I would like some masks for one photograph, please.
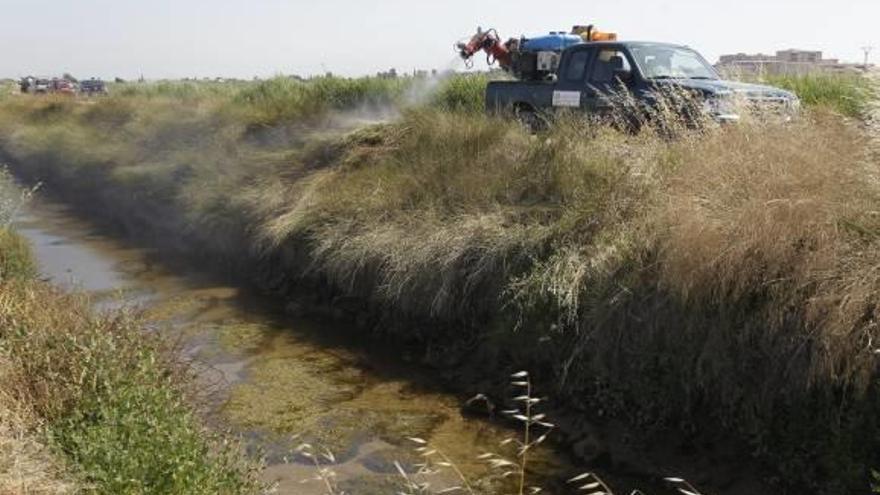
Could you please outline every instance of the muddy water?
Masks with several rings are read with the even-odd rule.
[[[407,437],[421,437],[453,460],[471,480],[486,479],[486,466],[475,457],[485,451],[504,451],[499,442],[516,432],[485,421],[463,416],[460,411],[461,398],[438,391],[429,372],[403,363],[398,355],[383,349],[371,349],[367,342],[354,342],[352,334],[327,322],[292,319],[264,300],[174,260],[161,259],[150,249],[133,246],[76,217],[63,206],[39,197],[18,220],[19,231],[31,241],[44,276],[63,286],[90,292],[97,307],[135,305],[144,310],[150,327],[180,339],[185,355],[192,359],[212,393],[206,407],[211,422],[240,434],[252,454],[266,459],[265,480],[277,485],[278,493],[324,494],[323,483],[313,479],[316,469],[294,451],[304,440],[333,452],[334,462],[329,462],[341,488],[354,495],[395,493],[400,480],[393,463],[397,461],[409,471],[418,460]],[[567,468],[552,452],[545,450],[535,453],[533,466],[542,477],[559,479]],[[427,479],[437,490],[458,483],[451,471]],[[500,493],[499,481],[484,481],[488,493]]]

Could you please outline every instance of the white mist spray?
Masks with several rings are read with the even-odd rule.
[[[417,106],[426,104],[434,97],[445,82],[455,75],[455,69],[461,66],[462,62],[460,56],[456,56],[446,64],[436,75],[423,78],[416,78],[408,89],[403,101],[403,106]]]
[[[370,125],[392,122],[400,117],[403,109],[421,106],[429,103],[442,88],[444,83],[456,75],[456,69],[461,67],[463,63],[460,56],[456,56],[445,64],[443,68],[434,74],[422,77],[413,77],[403,96],[399,102],[380,106],[372,105],[364,105],[348,111],[337,113],[331,117],[331,128],[340,131],[349,131]]]

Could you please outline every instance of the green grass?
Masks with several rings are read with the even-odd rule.
[[[810,106],[826,106],[846,116],[857,118],[864,118],[868,110],[868,105],[876,96],[876,88],[872,87],[867,78],[860,74],[817,74],[798,76],[771,76],[766,78],[766,82],[795,92],[804,104]]]
[[[482,113],[485,109],[485,92],[486,86],[490,79],[488,75],[480,74],[455,77],[441,83],[439,90],[430,97],[429,102],[433,107],[448,111],[459,112]]]
[[[127,98],[137,97],[150,98],[166,97],[189,100],[203,99],[233,94],[249,83],[228,82],[164,81],[157,82],[139,82],[113,83],[108,85],[110,94]]]
[[[117,102],[124,101],[128,102],[160,99],[218,106],[238,122],[246,125],[266,127],[318,119],[334,111],[356,111],[375,112],[392,107],[427,104],[447,110],[473,112],[483,111],[485,86],[488,80],[487,76],[478,74],[448,77],[436,80],[409,78],[384,79],[380,78],[347,79],[334,77],[318,77],[307,80],[299,80],[280,76],[265,81],[249,82],[198,82],[188,81],[176,82],[130,83],[113,85],[111,92]]]
[[[10,97],[14,93],[18,90],[18,86],[14,82],[8,81],[0,81],[0,102],[2,102]]]
[[[33,278],[36,274],[36,268],[34,260],[31,253],[30,246],[27,241],[8,228],[2,228],[0,231],[0,280],[25,279]]]
[[[232,104],[243,109],[250,124],[269,126],[291,121],[318,117],[332,110],[351,110],[361,107],[368,109],[386,107],[399,100],[405,89],[407,81],[399,79],[383,79],[375,78],[345,79],[329,77],[319,77],[306,82],[280,77],[246,87],[237,93],[233,99]]]
[[[180,378],[168,369],[174,365],[165,362],[155,344],[144,342],[141,327],[108,329],[105,322],[96,322],[97,333],[53,338],[50,353],[41,350],[34,358],[48,360],[62,353],[73,353],[89,365],[81,368],[86,385],[68,411],[60,412],[49,427],[51,438],[82,473],[83,477],[102,493],[114,494],[127,493],[224,493],[235,494],[255,491],[245,465],[235,447],[225,445],[222,439],[202,428],[176,382]],[[117,319],[112,325],[123,328],[134,324]]]
[[[803,119],[791,124],[757,121],[667,139],[649,130],[633,136],[567,119],[542,136],[530,136],[517,123],[485,116],[480,110],[483,78],[462,78],[444,82],[415,108],[402,108],[399,120],[342,134],[325,125],[328,113],[408,99],[407,88],[384,80],[299,82],[280,79],[205,97],[118,95],[89,106],[52,100],[19,98],[0,106],[0,146],[24,176],[49,180],[71,197],[154,238],[186,236],[192,251],[234,260],[272,275],[273,288],[308,284],[367,302],[374,315],[384,315],[382,332],[398,339],[441,347],[475,341],[501,362],[523,362],[557,387],[555,397],[626,421],[649,439],[652,432],[687,431],[694,438],[734,434],[791,490],[865,490],[869,466],[878,465],[877,418],[875,358],[864,345],[880,338],[872,323],[879,305],[880,226],[875,215],[880,194],[865,164],[865,136],[859,127],[811,101]],[[271,139],[254,139],[253,124],[258,124]]]

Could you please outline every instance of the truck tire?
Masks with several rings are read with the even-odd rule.
[[[514,117],[525,127],[527,131],[533,134],[547,129],[548,125],[546,121],[534,108],[529,105],[518,105],[514,107]]]

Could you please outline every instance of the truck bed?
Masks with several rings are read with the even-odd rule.
[[[552,106],[553,91],[556,83],[552,81],[493,81],[488,84],[486,91],[486,108],[488,112],[493,113],[508,111],[522,105],[527,105],[532,108],[544,108]]]

